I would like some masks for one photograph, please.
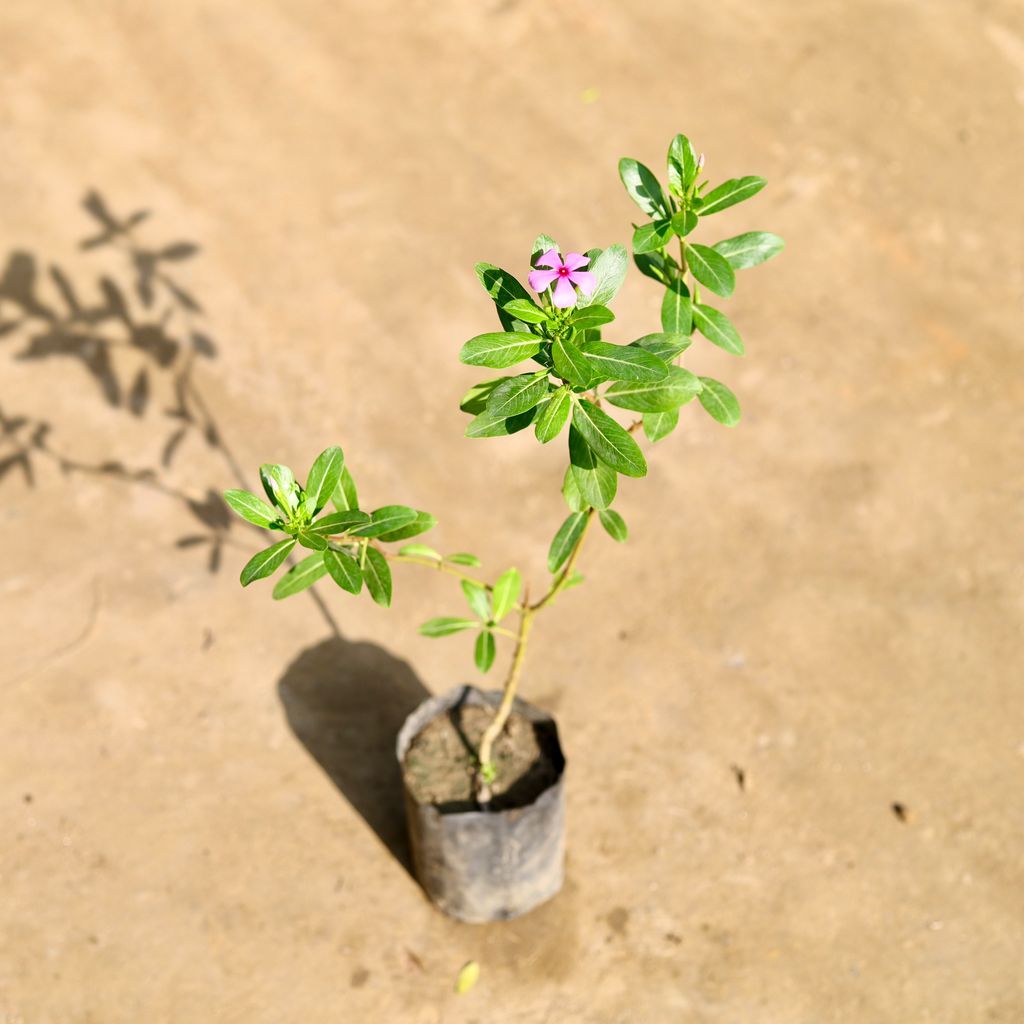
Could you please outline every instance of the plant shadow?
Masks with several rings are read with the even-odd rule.
[[[81,202],[95,229],[77,245],[83,253],[107,248],[120,256],[122,269],[90,277],[74,277],[58,264],[19,247],[11,250],[0,264],[0,343],[15,362],[35,367],[44,375],[61,362],[75,362],[92,381],[97,396],[109,409],[127,414],[133,432],[159,450],[149,465],[130,466],[113,459],[85,460],[74,453],[82,433],[81,423],[53,422],[31,410],[10,408],[21,399],[15,388],[5,389],[0,410],[0,482],[20,477],[29,488],[47,478],[35,470],[38,462],[47,462],[65,476],[90,475],[154,489],[181,503],[197,522],[201,532],[180,537],[177,547],[206,549],[209,571],[218,571],[232,521],[216,487],[208,486],[202,496],[173,482],[171,472],[177,456],[194,460],[197,445],[218,452],[232,481],[244,487],[244,477],[201,391],[196,373],[202,362],[217,359],[218,346],[207,332],[202,304],[181,283],[182,265],[202,252],[199,244],[179,238],[160,245],[141,240],[140,227],[151,215],[145,208],[121,216],[97,190],[88,191]],[[61,420],[59,402],[51,401],[47,410]]]
[[[404,816],[404,801],[400,771],[395,754],[395,739],[406,717],[431,695],[408,664],[373,643],[348,641],[337,635],[304,650],[288,667],[276,687],[290,728],[349,803],[354,807],[406,871],[413,874]]]

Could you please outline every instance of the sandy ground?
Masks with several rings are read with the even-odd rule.
[[[1024,12],[1017,1],[526,3],[81,3],[7,0],[0,11],[4,58],[0,140],[5,274],[0,309],[1,511],[6,533],[0,589],[0,824],[0,1020],[4,1024],[212,1022],[620,1023],[1024,1022],[1022,516]],[[713,178],[760,172],[771,184],[758,199],[718,217],[721,234],[766,227],[788,238],[786,257],[745,275],[728,309],[749,342],[742,363],[701,345],[688,365],[730,381],[745,406],[742,428],[726,432],[691,405],[679,433],[652,451],[650,479],[621,488],[630,544],[597,540],[584,561],[589,580],[539,623],[525,695],[558,714],[569,758],[570,882],[555,902],[512,924],[463,927],[435,913],[408,874],[390,750],[399,721],[425,695],[475,677],[464,641],[418,638],[416,623],[461,608],[450,581],[403,570],[390,613],[323,586],[324,606],[239,589],[236,574],[259,539],[209,498],[268,458],[303,468],[326,443],[342,443],[369,504],[405,501],[437,513],[436,544],[479,552],[493,571],[513,562],[541,581],[547,541],[562,516],[557,453],[526,439],[467,442],[456,398],[478,374],[456,362],[458,345],[493,322],[471,266],[479,258],[522,270],[533,235],[544,229],[575,249],[626,240],[633,209],[615,177],[620,154],[655,163],[680,129],[707,151]],[[78,248],[100,228],[81,201],[93,189],[117,215],[150,209],[136,236],[146,252],[189,241],[158,265],[203,311],[156,283],[148,307],[136,284],[147,269],[113,247]],[[96,327],[69,324],[70,291],[85,309],[123,301],[146,351],[88,346]],[[617,302],[624,338],[652,330],[657,297],[636,273]],[[452,980],[470,957],[483,966],[478,987],[456,998]],[[182,355],[195,331],[203,353]]]

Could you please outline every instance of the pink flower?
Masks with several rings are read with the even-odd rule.
[[[578,286],[585,296],[592,294],[596,287],[596,282],[593,274],[581,269],[589,264],[589,258],[577,253],[568,253],[562,261],[556,249],[550,249],[537,260],[537,267],[550,269],[535,269],[529,275],[528,280],[531,287],[539,294],[548,288],[553,282],[557,281],[553,293],[553,304],[560,308],[569,308],[576,304],[578,297],[572,285]]]

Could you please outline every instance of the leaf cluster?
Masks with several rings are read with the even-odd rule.
[[[703,163],[687,136],[680,134],[672,139],[667,153],[667,187],[643,164],[629,157],[619,161],[619,174],[627,193],[650,220],[634,225],[633,244],[634,261],[642,273],[664,287],[661,309],[662,329],[691,339],[695,330],[721,349],[735,355],[744,354],[744,342],[728,317],[715,307],[701,301],[700,288],[726,299],[734,293],[737,271],[755,266],[780,253],[784,245],[782,238],[765,231],[752,231],[727,238],[709,246],[692,241],[692,233],[702,220],[753,197],[765,187],[765,179],[755,175],[729,179],[711,188],[702,175]],[[700,377],[695,392],[702,406],[716,421],[732,427],[740,420],[739,400],[724,384],[712,378]],[[679,415],[673,411],[642,408],[644,431],[653,442],[661,439],[676,427]],[[669,249],[672,243],[678,243],[678,256]]]
[[[300,592],[327,575],[347,592],[358,595],[364,586],[376,603],[388,607],[392,596],[392,577],[386,553],[378,545],[405,540],[432,529],[437,520],[428,513],[402,505],[386,505],[369,512],[360,509],[356,486],[340,447],[332,445],[316,458],[302,488],[287,465],[264,464],[258,472],[269,503],[249,491],[237,489],[224,492],[225,501],[239,516],[256,525],[287,536],[254,555],[243,568],[240,579],[243,586],[269,576],[284,564],[298,544],[311,552],[285,572],[274,586],[273,597],[280,600]],[[326,511],[331,503],[335,511]]]
[[[532,426],[538,442],[548,445],[569,426],[570,438],[578,434],[584,447],[616,474],[642,478],[648,470],[642,452],[627,431],[600,408],[596,390],[602,385],[623,382],[645,390],[660,384],[669,376],[669,367],[660,354],[643,346],[612,344],[602,338],[602,330],[616,318],[607,305],[621,287],[627,268],[627,255],[623,246],[613,245],[604,250],[593,249],[586,252],[597,285],[590,296],[580,295],[576,306],[566,309],[555,308],[546,294],[535,301],[513,274],[490,264],[478,264],[475,272],[494,301],[503,331],[478,335],[464,344],[459,358],[468,365],[506,369],[531,359],[540,368],[478,382],[462,397],[460,408],[473,416],[465,431],[470,438],[505,436]],[[533,259],[557,243],[543,234],[534,242]]]
[[[430,619],[420,627],[420,634],[429,637],[443,637],[469,630],[478,630],[474,647],[474,661],[480,671],[486,673],[494,663],[496,652],[495,632],[509,633],[499,625],[513,610],[521,610],[522,577],[516,568],[510,568],[501,574],[492,586],[467,578],[461,579],[461,587],[470,611],[470,616],[444,616]]]

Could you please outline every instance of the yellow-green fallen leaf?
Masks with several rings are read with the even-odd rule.
[[[454,990],[457,994],[465,994],[475,985],[478,980],[480,972],[480,967],[478,962],[471,960],[462,967],[458,975],[455,983]]]

